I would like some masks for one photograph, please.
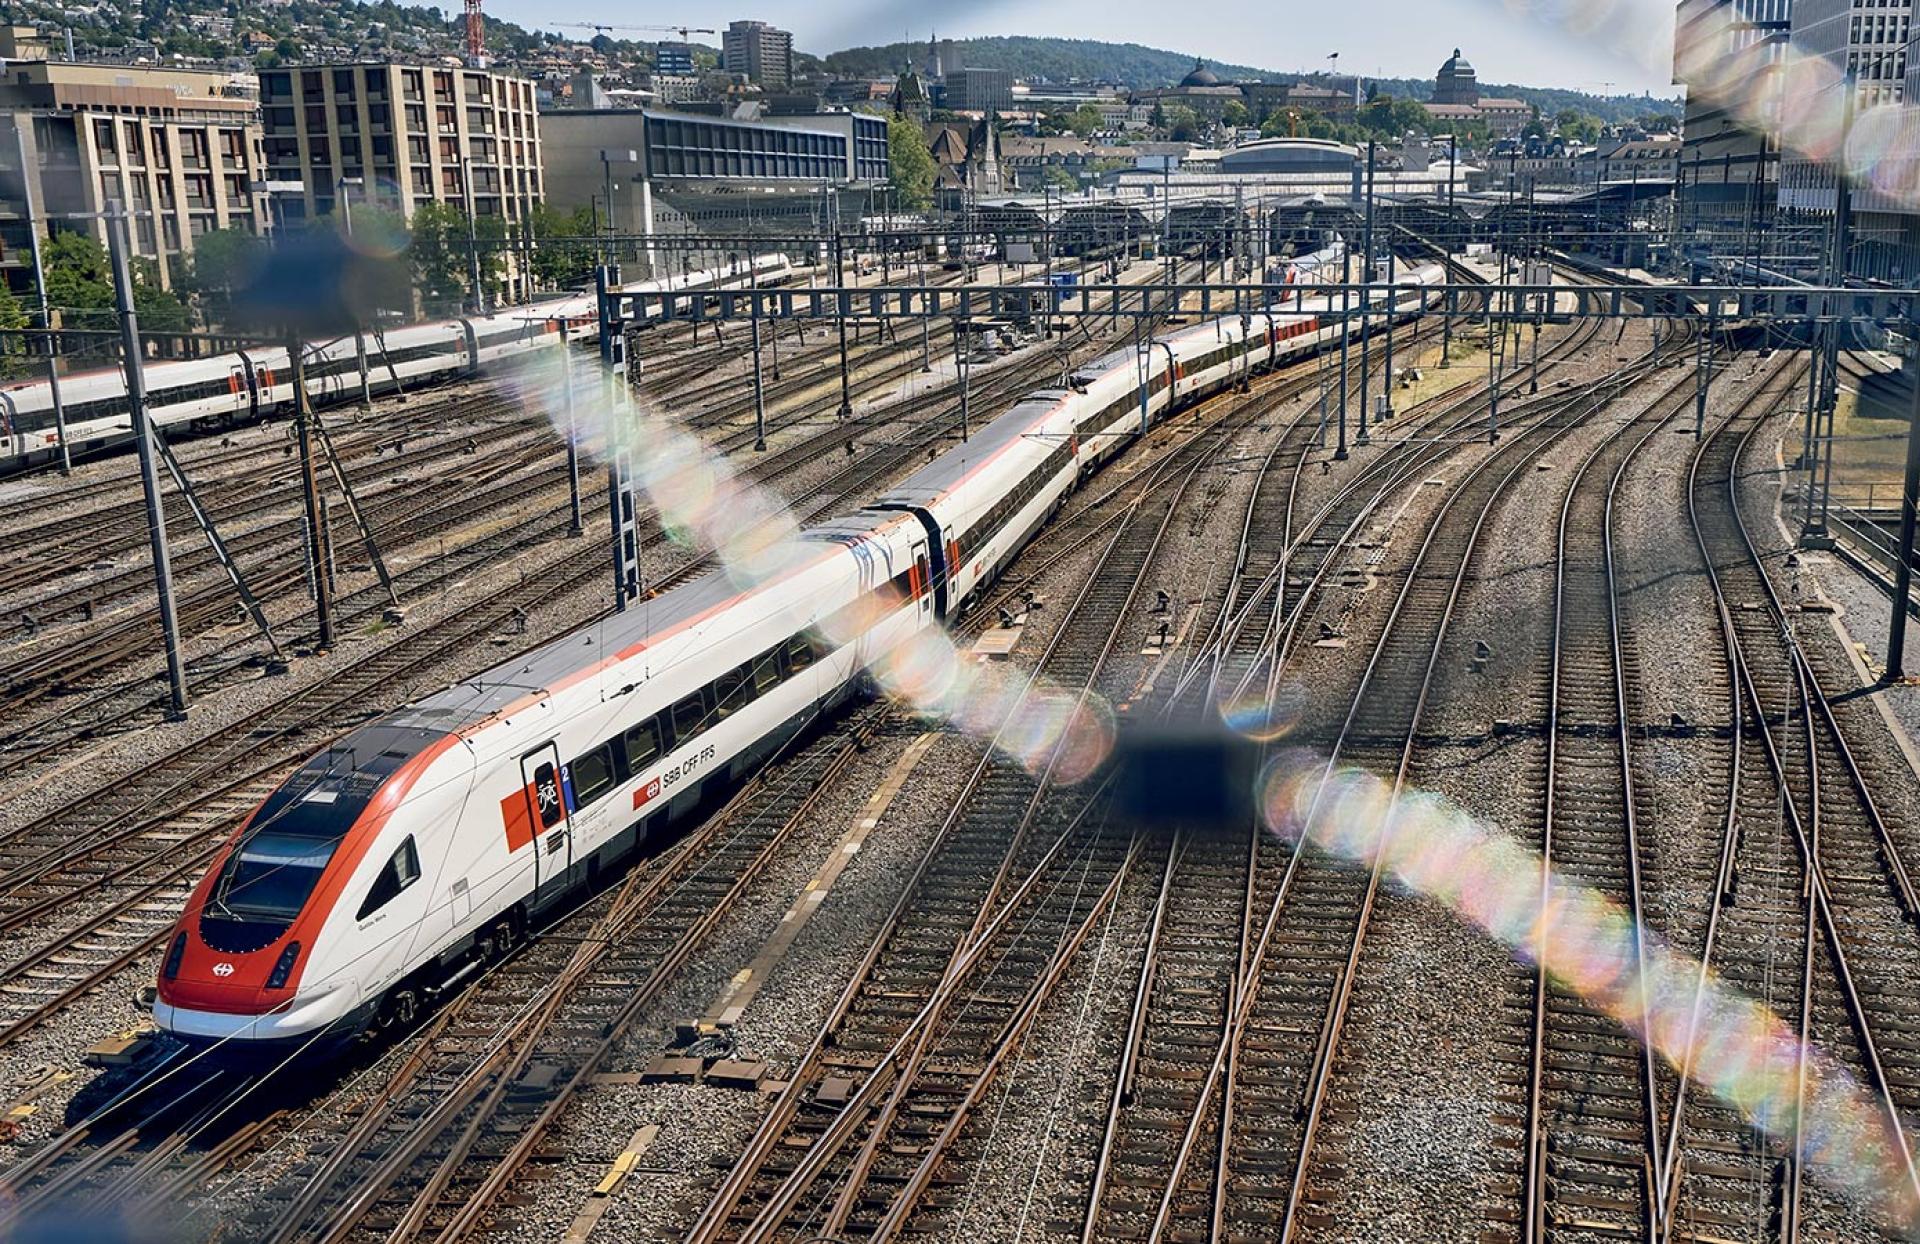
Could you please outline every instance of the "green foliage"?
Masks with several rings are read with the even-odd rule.
[[[429,202],[418,207],[413,214],[411,243],[408,253],[415,284],[429,314],[449,314],[460,310],[466,297],[470,275],[467,240],[466,218],[463,212],[448,204]]]
[[[1566,108],[1555,115],[1555,123],[1558,133],[1570,141],[1592,144],[1597,140],[1604,123],[1600,118],[1573,108]]]
[[[89,234],[61,229],[53,234],[43,252],[48,297],[65,328],[108,331],[115,327],[113,288],[105,249]]]
[[[530,219],[535,244],[533,268],[536,281],[546,288],[565,288],[589,283],[600,245],[594,235],[594,215],[591,208],[583,207],[570,212],[562,212],[545,204],[535,204]]]
[[[16,334],[29,326],[29,318],[24,307],[4,281],[0,281],[0,379],[11,380],[25,376],[29,367],[26,338]]]
[[[234,290],[245,287],[266,255],[266,243],[244,228],[230,227],[206,232],[196,240],[182,284],[199,299],[204,318],[210,323],[231,329],[240,328],[232,321],[231,300]]]
[[[1193,54],[1168,51],[1131,43],[1115,43],[1093,40],[1019,36],[1004,36],[955,41],[964,64],[1008,69],[1017,77],[1042,77],[1059,82],[1071,78],[1104,78],[1137,87],[1171,86],[1193,69]],[[827,70],[855,77],[891,77],[902,63],[917,63],[925,50],[924,44],[902,42],[878,47],[859,47],[829,54],[823,59]],[[1241,65],[1213,64],[1209,66],[1223,79],[1273,80],[1272,72]]]
[[[1041,184],[1076,193],[1080,187],[1078,179],[1065,168],[1057,165],[1044,165],[1041,172]]]
[[[1237,129],[1250,125],[1253,119],[1251,113],[1246,105],[1236,100],[1226,104],[1221,113],[1221,121],[1226,125]]]
[[[1085,103],[1076,108],[1067,120],[1067,126],[1074,133],[1083,138],[1090,137],[1102,127],[1103,119],[1100,109],[1092,103]]]
[[[140,329],[143,334],[184,333],[192,328],[191,316],[185,303],[178,295],[161,286],[158,267],[153,260],[136,256],[131,263],[134,286],[134,302]]]
[[[1409,132],[1428,133],[1434,128],[1433,118],[1424,105],[1409,99],[1401,99],[1381,92],[1357,111],[1355,120],[1360,129],[1372,137],[1383,139],[1392,138],[1396,139]]]
[[[1173,141],[1194,142],[1201,138],[1204,128],[1197,112],[1187,105],[1175,103],[1158,108],[1168,135]]]
[[[889,182],[901,206],[907,211],[924,211],[931,207],[935,168],[925,132],[916,120],[903,114],[892,114],[888,121]]]

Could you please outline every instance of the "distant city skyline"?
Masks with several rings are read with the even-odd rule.
[[[740,18],[760,19],[794,32],[796,51],[819,55],[849,47],[925,40],[931,32],[957,39],[998,35],[1031,35],[1136,43],[1279,72],[1325,70],[1329,52],[1339,51],[1339,72],[1370,77],[1428,78],[1458,45],[1485,81],[1623,94],[1677,95],[1662,49],[1671,49],[1672,7],[1643,0],[1562,0],[1542,6],[1590,29],[1584,34],[1530,15],[1523,0],[1384,0],[1348,5],[1274,6],[1247,0],[1219,0],[1199,10],[1141,3],[1114,4],[1107,0],[1053,0],[1045,5],[1017,0],[975,0],[957,5],[924,0],[878,5],[862,0],[664,0],[639,14],[620,0],[581,0],[567,7],[567,16],[619,25],[638,22],[720,27]],[[532,0],[491,0],[488,13],[533,28],[554,29],[550,7]],[[644,31],[614,31],[625,38],[661,38]],[[1638,59],[1620,50],[1626,44],[1641,48]],[[564,33],[590,34],[579,27],[564,27]],[[717,35],[694,38],[717,46]]]

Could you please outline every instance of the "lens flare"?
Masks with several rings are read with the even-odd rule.
[[[1817,162],[1831,164],[1896,204],[1920,207],[1920,105],[1911,100],[1884,107],[1861,107],[1850,124],[1845,106],[1847,76],[1841,64],[1755,30],[1743,5],[1683,6],[1680,38],[1674,38],[1674,8],[1665,0],[1502,0],[1506,13],[1630,59],[1653,73],[1686,84],[1689,101],[1716,106],[1731,124],[1762,132],[1778,132],[1783,147]],[[1864,93],[1886,83],[1871,64],[1860,73]],[[1887,51],[1896,69],[1900,61]]]
[[[1816,1178],[1875,1219],[1910,1233],[1920,1221],[1920,1209],[1895,1126],[1882,1105],[1839,1060],[1798,1038],[1781,1017],[1645,929],[1608,896],[1547,870],[1539,853],[1486,826],[1450,802],[1427,792],[1394,796],[1392,784],[1355,767],[1329,768],[1327,760],[1296,751],[1275,756],[1262,772],[1258,794],[1270,831],[1371,867],[1440,903],[1505,943],[1521,962],[1541,965],[1558,985],[1577,994],[1748,1119],[1752,1126],[1787,1148],[1798,1130],[1801,1155]]]
[[[1221,693],[1216,707],[1221,719],[1230,729],[1256,742],[1275,743],[1287,737],[1299,724],[1306,702],[1304,691],[1295,683],[1288,681],[1279,684],[1271,697],[1267,697],[1263,683]]]
[[[669,537],[683,547],[712,553],[723,574],[744,590],[766,584],[820,553],[822,545],[804,540],[798,523],[780,498],[745,479],[727,461],[671,419],[633,400],[617,404],[602,372],[590,363],[568,368],[557,344],[550,356],[526,360],[502,380],[524,406],[540,411],[582,450],[602,459],[616,446],[633,465],[633,476]],[[1102,701],[1062,690],[1010,664],[983,664],[961,652],[942,628],[924,626],[880,651],[864,652],[869,674],[885,693],[915,710],[978,737],[991,739],[1028,769],[1062,784],[1080,783],[1099,770],[1113,749],[1113,714]],[[810,626],[834,648],[853,644],[910,605],[906,597],[882,591],[858,594],[849,606],[793,618],[795,630]]]

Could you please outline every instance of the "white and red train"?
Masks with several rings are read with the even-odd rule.
[[[236,1061],[322,1049],[374,1027],[411,1018],[422,1005],[512,946],[560,899],[670,834],[675,825],[709,807],[776,748],[853,690],[864,667],[905,639],[961,611],[1103,460],[1170,410],[1338,340],[1345,328],[1311,307],[1205,321],[1078,368],[1068,387],[1038,391],[859,511],[802,532],[808,555],[750,587],[716,572],[355,729],[309,760],[245,819],[191,896],[162,957],[154,1015],[163,1030]],[[1422,287],[1400,292],[1394,319],[1433,305]],[[1435,285],[1441,268],[1409,272],[1406,285]]]
[[[552,343],[561,331],[574,340],[598,331],[594,294],[586,293],[505,309],[494,314],[413,325],[364,338],[372,391],[380,392],[452,379]],[[291,411],[292,377],[285,347],[260,347],[198,359],[153,363],[145,368],[149,413],[157,426],[168,431],[226,426]],[[131,430],[125,375],[118,365],[62,377],[61,394],[70,451],[79,454],[125,439]],[[50,386],[43,378],[0,385],[0,473],[56,457],[59,443]],[[308,346],[303,360],[309,399],[321,405],[359,397],[358,354],[352,335]],[[623,285],[623,291],[694,290],[781,283],[794,273],[784,255],[761,255],[747,263]]]

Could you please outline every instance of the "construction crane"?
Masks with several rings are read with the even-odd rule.
[[[557,22],[552,24],[560,27],[573,28],[589,28],[601,33],[616,31],[635,31],[665,33],[677,33],[683,43],[690,42],[690,35],[694,33],[719,34],[717,30],[709,28],[694,28],[682,26],[656,25],[622,25],[583,21],[575,22]]]
[[[465,37],[466,49],[469,60],[477,64],[485,58],[484,29],[482,10],[482,0],[465,0]]]

